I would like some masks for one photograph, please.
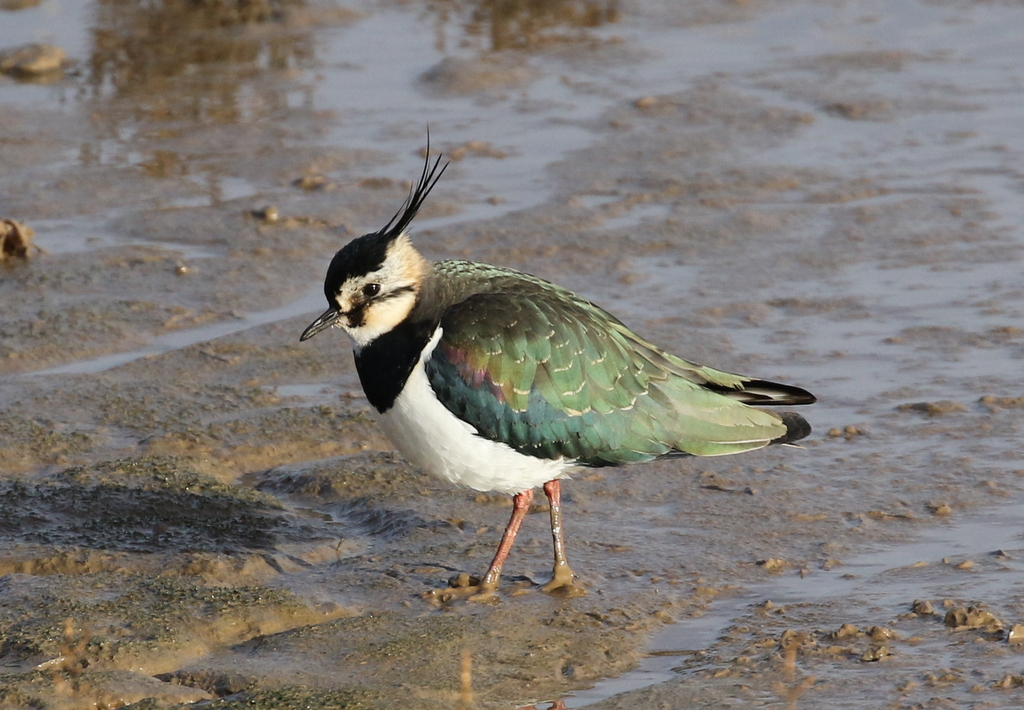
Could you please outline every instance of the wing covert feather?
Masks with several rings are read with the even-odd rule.
[[[538,280],[536,284],[519,280],[514,288],[474,293],[447,310],[441,320],[442,338],[426,364],[428,376],[441,402],[452,412],[475,427],[481,436],[506,443],[522,453],[547,458],[563,457],[591,465],[612,465],[680,454],[717,455],[759,448],[785,435],[788,428],[779,415],[744,405],[735,394],[750,379],[690,363],[665,353],[639,337],[611,315],[567,291]]]

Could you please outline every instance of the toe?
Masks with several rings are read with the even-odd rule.
[[[541,590],[546,593],[559,596],[570,597],[577,597],[582,596],[587,592],[575,584],[574,585],[575,575],[567,564],[555,565],[551,581],[542,586]]]

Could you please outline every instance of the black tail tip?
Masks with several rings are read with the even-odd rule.
[[[786,444],[795,442],[805,438],[811,434],[812,430],[811,426],[804,417],[796,413],[790,412],[780,412],[779,415],[787,428],[786,434],[772,441],[773,444]]]

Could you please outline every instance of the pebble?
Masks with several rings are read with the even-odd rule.
[[[866,651],[859,659],[863,662],[876,662],[893,654],[891,653],[889,648],[883,645],[883,646],[874,647]]]
[[[880,626],[874,626],[867,632],[872,641],[881,642],[898,638],[896,632],[889,628]]]
[[[39,76],[60,71],[66,61],[66,54],[62,49],[54,45],[38,43],[32,43],[0,51],[0,72],[18,76]]]
[[[768,558],[763,560],[758,560],[757,565],[768,571],[777,571],[782,569],[788,565],[784,560],[777,558]]]
[[[848,638],[859,635],[860,633],[859,629],[854,625],[849,623],[843,623],[839,629],[832,634],[834,639],[839,640]]]
[[[924,414],[930,417],[941,416],[949,414],[959,413],[967,411],[966,406],[959,402],[948,400],[941,400],[933,402],[920,402],[903,404],[896,407],[896,411],[909,411]]]
[[[23,223],[10,219],[0,220],[0,262],[10,258],[19,258],[24,259],[29,257],[33,248],[34,231]]]
[[[912,604],[912,611],[920,616],[933,615],[937,613],[929,600],[915,600]]]
[[[988,610],[978,607],[972,606],[970,607],[956,607],[948,611],[944,618],[944,622],[947,627],[957,630],[968,629],[981,629],[991,632],[1001,631],[1005,625]]]
[[[268,205],[254,212],[252,215],[268,224],[274,224],[278,222],[280,218],[280,214],[278,208],[273,205]]]

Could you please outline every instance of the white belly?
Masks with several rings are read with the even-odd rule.
[[[562,458],[553,460],[537,458],[519,453],[506,444],[494,442],[478,435],[474,427],[458,419],[437,399],[426,377],[424,363],[438,343],[442,330],[438,327],[393,407],[379,417],[380,425],[402,455],[413,465],[456,484],[476,490],[512,494],[543,485],[550,480],[567,477],[574,465],[573,461]]]

